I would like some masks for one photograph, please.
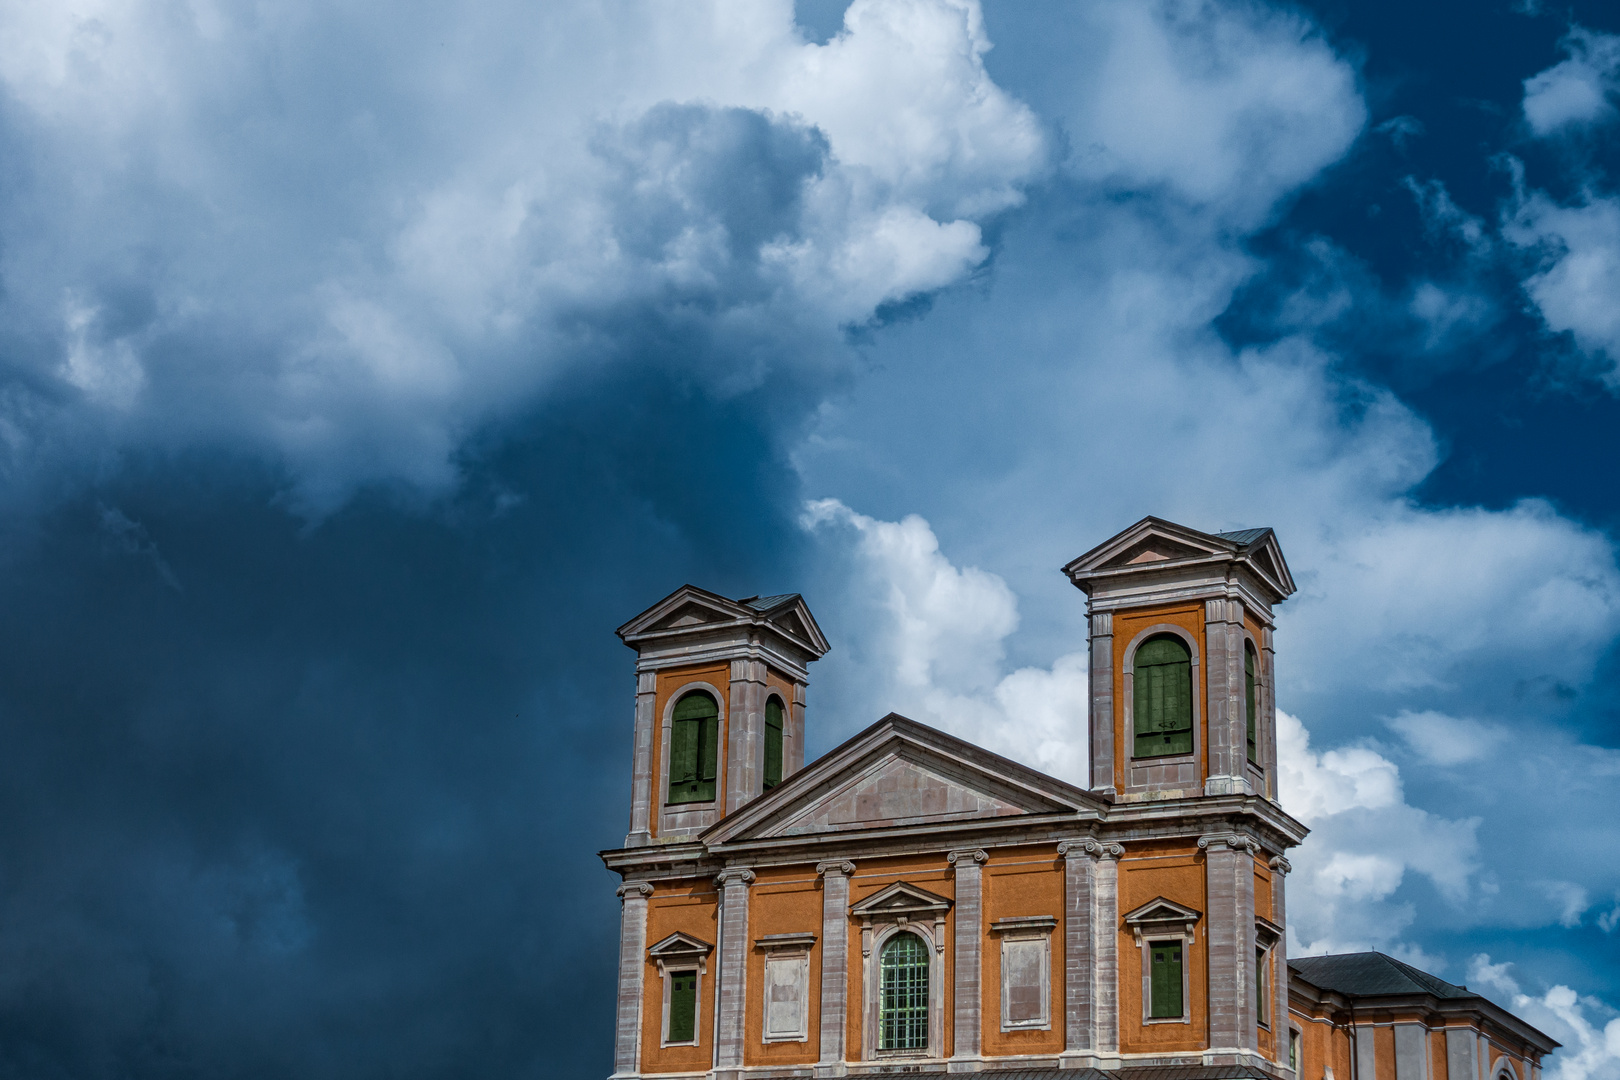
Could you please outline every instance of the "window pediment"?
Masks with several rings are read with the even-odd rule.
[[[649,957],[667,962],[682,960],[694,961],[703,959],[713,951],[713,945],[677,931],[647,949]]]
[[[1160,935],[1180,937],[1191,943],[1194,937],[1196,923],[1202,916],[1200,912],[1176,903],[1161,896],[1124,915],[1124,923],[1131,928],[1139,945],[1145,938]]]
[[[951,906],[950,900],[905,882],[896,882],[850,908],[851,914],[866,920],[932,919],[937,916],[942,917]]]

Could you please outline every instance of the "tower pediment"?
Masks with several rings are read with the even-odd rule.
[[[1083,791],[906,718],[892,714],[715,827],[703,839],[712,844],[799,837],[866,830],[938,827],[954,822],[1095,811],[1097,800]]]
[[[1248,572],[1266,603],[1278,603],[1297,590],[1272,529],[1262,528],[1220,533],[1206,533],[1155,517],[1145,518],[1062,567],[1073,583],[1089,593],[1111,581],[1164,573],[1190,580],[1201,574],[1221,581],[1229,568],[1237,567]]]

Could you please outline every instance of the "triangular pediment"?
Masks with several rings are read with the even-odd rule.
[[[707,635],[710,629],[746,634],[750,627],[766,628],[792,644],[792,651],[802,651],[812,660],[825,654],[831,647],[799,594],[783,594],[767,598],[751,597],[741,600],[732,600],[689,584],[681,587],[618,628],[617,635],[629,644],[661,639],[678,639],[687,634]]]
[[[647,949],[649,957],[668,959],[678,957],[686,958],[706,955],[713,951],[713,945],[681,932],[674,932]]]
[[[1234,564],[1247,568],[1276,603],[1296,591],[1273,529],[1259,528],[1220,533],[1207,533],[1154,517],[1147,517],[1065,565],[1063,569],[1074,583],[1084,588],[1096,580],[1205,564]]]
[[[949,909],[952,901],[919,887],[902,881],[894,883],[862,901],[851,906],[850,913],[857,917],[871,917],[880,915],[942,913]]]
[[[959,822],[1013,820],[1036,815],[1096,814],[1098,799],[1072,786],[909,719],[892,714],[765,795],[717,824],[703,839],[711,844],[817,836],[880,829],[937,828]]]
[[[1123,916],[1124,922],[1128,925],[1139,925],[1161,923],[1187,923],[1196,921],[1201,918],[1201,912],[1176,903],[1161,896],[1135,909]]]

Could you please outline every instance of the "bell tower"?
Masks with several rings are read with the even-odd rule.
[[[804,761],[805,696],[808,664],[828,652],[829,645],[799,594],[730,599],[687,584],[619,628],[616,634],[637,653],[631,817],[626,848],[689,839],[802,768]]]
[[[1209,534],[1149,516],[1064,566],[1064,572],[1088,597],[1090,648],[1090,789],[1122,802],[1240,794],[1277,798],[1272,609],[1296,590],[1273,529],[1263,528]]]

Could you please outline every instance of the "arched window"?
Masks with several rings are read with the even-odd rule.
[[[763,789],[770,790],[781,782],[783,771],[783,754],[784,708],[781,699],[773,696],[767,700],[765,715],[765,735]]]
[[[668,800],[669,804],[709,801],[715,799],[716,756],[718,737],[718,705],[714,698],[700,690],[683,695],[673,710],[671,742],[669,757],[669,789]]]
[[[1150,638],[1138,648],[1134,657],[1133,680],[1135,743],[1134,757],[1140,758],[1192,753],[1192,688],[1190,651],[1179,638],[1169,635]]]
[[[927,945],[915,934],[901,931],[887,941],[881,950],[881,972],[879,1034],[879,1048],[885,1050],[927,1050],[929,1031],[929,957]]]
[[[1252,644],[1245,642],[1244,646],[1246,709],[1246,741],[1248,762],[1258,763],[1256,732],[1257,728],[1256,721],[1257,712],[1256,701],[1256,657]]]

